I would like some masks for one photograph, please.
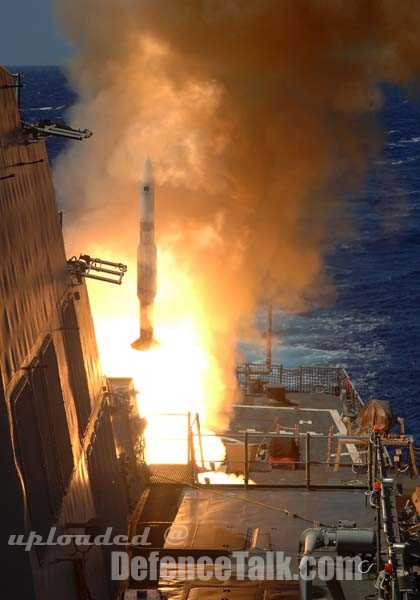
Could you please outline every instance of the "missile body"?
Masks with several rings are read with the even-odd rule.
[[[147,350],[154,342],[153,307],[156,293],[157,263],[157,252],[155,243],[154,220],[154,182],[152,166],[150,159],[147,155],[144,161],[140,182],[140,221],[139,244],[137,254],[137,293],[140,305],[140,337],[130,345],[137,350]]]

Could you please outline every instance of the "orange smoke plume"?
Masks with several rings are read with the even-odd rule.
[[[235,394],[234,369],[236,357],[235,344],[240,327],[252,321],[259,303],[270,296],[281,309],[301,310],[308,301],[321,298],[328,287],[323,271],[323,255],[344,231],[328,230],[328,218],[340,211],[345,216],[344,195],[360,184],[368,162],[380,146],[381,137],[375,123],[375,111],[382,103],[381,83],[411,84],[420,71],[420,3],[386,0],[212,0],[123,0],[58,1],[58,13],[77,52],[69,67],[69,77],[79,96],[69,120],[94,130],[94,137],[87,143],[73,147],[60,158],[55,172],[60,202],[65,210],[69,253],[84,251],[131,263],[136,255],[139,175],[144,154],[151,154],[156,173],[157,238],[160,251],[160,295],[156,315],[157,323],[183,323],[203,352],[196,369],[203,369],[197,387],[207,384],[211,398],[203,397],[209,427],[222,423],[226,407]],[[91,298],[97,323],[113,314],[114,319],[137,315],[134,281],[130,280],[124,291],[103,288]],[[191,349],[184,352],[175,340],[171,348],[184,366],[183,378],[188,378]],[[126,344],[136,337],[136,324],[127,326]],[[108,373],[116,357],[105,360]]]

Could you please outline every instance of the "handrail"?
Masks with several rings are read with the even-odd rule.
[[[293,368],[287,368],[280,364],[271,364],[268,369],[266,364],[254,363],[242,363],[236,367],[236,375],[240,388],[249,392],[250,382],[259,383],[261,388],[265,385],[270,384],[283,386],[288,392],[317,392],[321,391],[338,394],[345,388],[348,400],[351,400],[355,409],[359,409],[364,404],[361,398],[344,367],[333,367],[325,365],[319,365],[315,366],[303,365]]]

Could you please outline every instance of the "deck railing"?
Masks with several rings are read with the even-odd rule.
[[[239,485],[257,487],[314,487],[339,489],[343,487],[371,488],[373,480],[373,443],[370,435],[346,435],[336,432],[332,424],[327,431],[313,432],[302,432],[298,423],[293,427],[280,426],[280,431],[258,432],[254,430],[229,431],[219,437],[225,448],[225,452],[220,452],[220,444],[214,444],[215,434],[202,432],[196,415],[189,413],[184,415],[176,415],[185,419],[185,428],[179,423],[169,435],[166,429],[153,440],[163,452],[160,462],[149,465],[152,484],[203,485]],[[416,454],[410,435],[381,438],[381,445],[391,450],[391,463],[394,449],[399,449],[399,460],[390,465],[400,477],[404,475],[417,477]],[[175,455],[180,459],[180,465],[173,462]]]
[[[222,438],[226,448],[226,456],[222,459],[211,461],[213,472],[202,473],[201,484],[240,485],[256,487],[288,487],[325,488],[336,489],[352,487],[357,488],[372,488],[374,477],[374,452],[372,438],[368,435],[349,436],[333,432],[332,426],[328,433],[300,432],[262,433],[248,432],[231,434]],[[414,454],[408,438],[389,438],[383,437],[380,444],[391,451],[398,447],[401,451],[401,461],[393,463],[390,457],[388,467],[399,477],[417,477],[418,473]],[[283,454],[288,446],[293,450],[290,457],[276,458],[276,446],[271,443],[280,441],[286,442],[286,447],[281,444]],[[204,470],[210,469],[210,464],[204,455],[197,452],[195,466]],[[227,477],[218,480],[217,473],[221,469],[226,471]],[[203,445],[206,449],[206,438],[210,434],[201,434]],[[192,444],[198,445],[194,435]],[[234,480],[229,479],[233,474]]]
[[[340,394],[341,389],[346,389],[348,397],[352,398],[354,406],[363,404],[361,399],[357,391],[351,381],[344,367],[314,366],[301,366],[294,368],[287,368],[279,364],[272,364],[268,369],[265,364],[251,363],[244,363],[237,366],[236,373],[240,387],[245,391],[252,389],[252,382],[259,383],[262,387],[268,384],[283,385],[287,391],[296,392],[320,392]]]
[[[270,433],[260,433],[248,432],[231,434],[231,437],[221,436],[227,451],[225,459],[212,461],[217,470],[226,464],[228,474],[235,475],[242,478],[242,481],[236,480],[233,484],[256,487],[319,487],[327,488],[358,487],[369,487],[372,467],[370,455],[365,449],[369,439],[367,436],[352,437],[347,445],[347,436],[333,433],[332,428],[329,433],[292,432]],[[273,461],[269,458],[271,442],[279,440],[287,442],[293,441],[297,451],[296,456]],[[333,475],[337,471],[348,473],[348,477],[342,480]],[[205,457],[201,457],[197,454],[197,465],[205,468]],[[337,447],[341,443],[347,451],[337,455]],[[220,485],[229,485],[230,481],[227,477]],[[205,440],[208,434],[201,434],[205,448]],[[210,481],[212,483],[212,474],[208,473]],[[261,458],[261,452],[267,455]],[[267,468],[261,468],[265,464]]]

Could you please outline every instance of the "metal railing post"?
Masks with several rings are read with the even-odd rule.
[[[307,489],[310,489],[311,478],[310,459],[310,434],[308,431],[306,435],[305,454],[305,463],[306,485]]]
[[[194,443],[192,427],[191,418],[191,414],[192,413],[188,412],[188,438],[187,436],[188,444],[188,463],[190,467],[191,479],[191,483],[194,484],[196,483],[196,465],[194,447]]]
[[[203,469],[205,468],[205,464],[204,457],[202,441],[201,433],[201,429],[199,413],[196,413],[196,417],[195,418],[197,426],[197,431],[199,446],[200,453],[201,463]]]
[[[187,456],[188,464],[191,465],[191,418],[191,414],[192,413],[188,412],[187,417]]]
[[[327,456],[326,461],[328,464],[328,466],[331,466],[331,460],[333,441],[334,428],[332,425],[329,429],[327,443]]]
[[[245,458],[244,477],[244,483],[246,489],[248,487],[249,477],[249,471],[248,450],[248,446],[249,448],[248,439],[248,431],[246,431],[245,434],[244,450],[245,454]]]
[[[373,490],[373,482],[374,478],[373,469],[374,468],[373,463],[373,444],[371,440],[369,438],[368,445],[368,484],[369,490]]]

